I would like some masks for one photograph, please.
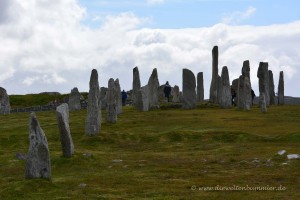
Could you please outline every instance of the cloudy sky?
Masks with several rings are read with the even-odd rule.
[[[132,70],[135,66],[139,67],[142,85],[146,84],[153,68],[158,68],[160,84],[164,84],[168,80],[171,85],[182,87],[182,68],[188,68],[193,71],[196,77],[198,72],[204,72],[205,98],[207,98],[211,79],[211,51],[214,45],[219,45],[219,74],[223,66],[228,66],[231,81],[240,75],[243,60],[250,60],[252,87],[258,95],[258,81],[256,75],[259,62],[263,61],[269,63],[269,69],[273,70],[276,89],[279,76],[279,71],[283,70],[285,74],[285,94],[293,96],[300,96],[300,1],[294,0],[118,0],[0,0],[0,86],[6,88],[9,94],[37,93],[47,91],[56,91],[68,94],[73,87],[78,87],[80,91],[88,91],[90,73],[93,68],[98,69],[100,86],[107,86],[108,78],[119,78],[122,89],[129,90],[132,85]]]

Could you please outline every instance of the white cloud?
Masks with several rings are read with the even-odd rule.
[[[147,0],[147,3],[150,5],[157,5],[162,4],[166,1],[164,0]]]
[[[238,24],[243,21],[249,18],[256,12],[256,8],[250,6],[247,10],[242,12],[243,11],[236,11],[230,14],[228,14],[224,17],[222,18],[221,22],[227,24],[234,24],[232,25]]]
[[[99,74],[100,86],[107,86],[108,78],[119,78],[122,88],[129,90],[132,86],[132,70],[135,65],[139,67],[142,84],[146,84],[153,68],[157,67],[161,84],[168,80],[172,85],[176,84],[182,87],[182,68],[189,68],[195,73],[204,72],[205,97],[208,97],[209,86],[211,78],[211,51],[214,45],[219,45],[219,73],[224,65],[228,66],[231,81],[240,74],[243,60],[250,59],[252,87],[258,92],[256,73],[260,61],[269,61],[269,68],[273,70],[275,83],[278,79],[280,69],[285,72],[286,94],[300,96],[300,91],[291,86],[300,85],[299,71],[300,55],[300,21],[284,24],[265,26],[232,26],[224,24],[218,24],[212,27],[193,29],[145,29],[140,27],[147,23],[147,19],[139,18],[132,13],[125,13],[107,16],[101,26],[97,29],[92,29],[80,23],[85,15],[85,9],[81,8],[75,0],[53,1],[27,0],[10,0],[6,6],[4,20],[0,20],[0,85],[7,89],[8,93],[28,93],[48,91],[69,92],[75,85],[81,91],[88,91],[88,85],[91,69],[96,68]]]

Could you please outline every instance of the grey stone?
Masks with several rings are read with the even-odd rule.
[[[238,94],[238,108],[244,110],[250,110],[252,105],[252,104],[251,85],[250,80],[247,76],[242,75],[239,77]]]
[[[102,110],[106,110],[107,106],[106,94],[107,92],[107,87],[101,87],[100,90],[100,96],[101,108]]]
[[[133,89],[132,94],[132,99],[133,105],[135,104],[136,100],[136,96],[137,96],[139,91],[141,87],[140,77],[138,67],[135,67],[133,70],[133,82],[132,91]]]
[[[214,46],[212,50],[212,78],[210,88],[210,101],[214,103],[218,103],[217,97],[218,97],[218,64],[218,46]]]
[[[70,112],[71,111],[76,110],[80,110],[81,108],[81,104],[80,102],[81,98],[81,94],[79,92],[77,87],[74,87],[71,91],[68,102]]]
[[[268,63],[266,62],[260,62],[259,64],[258,73],[257,71],[257,76],[259,80],[259,92],[265,94],[266,105],[269,106],[270,102],[269,87],[269,80]]]
[[[40,178],[51,179],[51,171],[50,154],[48,146],[48,143],[45,135],[44,132],[40,126],[35,114],[36,113],[31,113],[30,117],[29,128],[30,132],[29,133],[29,139],[30,143],[26,161],[25,176],[27,178]]]
[[[278,85],[278,103],[279,105],[283,105],[284,103],[284,75],[283,71],[280,71],[280,73]]]
[[[149,109],[148,92],[148,87],[147,85],[143,87],[138,91],[136,98],[136,102],[135,107],[138,111],[148,111]]]
[[[114,83],[115,83],[114,89],[115,89],[116,106],[117,114],[121,114],[122,112],[122,99],[121,90],[119,82],[119,79],[116,79]]]
[[[250,64],[249,60],[245,60],[243,63],[242,71],[242,75],[248,77],[250,81]]]
[[[173,96],[172,101],[173,102],[177,103],[180,102],[180,94],[179,87],[176,85],[175,85],[171,92],[172,92],[172,98]]]
[[[239,78],[236,78],[238,79],[234,79],[232,82],[231,88],[231,92],[232,96],[235,92],[235,98],[233,100],[234,104],[237,105],[238,105],[238,94],[239,82]]]
[[[107,110],[106,121],[109,123],[116,123],[117,121],[117,103],[116,96],[115,83],[114,79],[110,78],[108,82],[108,88],[106,96],[107,100]]]
[[[221,92],[220,107],[223,108],[231,108],[232,106],[232,100],[230,84],[229,76],[228,71],[228,69],[225,65],[222,69],[221,82]]]
[[[203,102],[204,100],[204,83],[203,76],[203,72],[199,72],[197,75],[197,101],[199,102]]]
[[[64,103],[62,104],[56,108],[56,114],[58,126],[60,134],[60,139],[62,147],[62,152],[64,157],[72,157],[72,156],[74,153],[74,146],[70,130],[69,123],[69,113],[68,104]]]
[[[157,70],[158,69],[154,68],[148,82],[148,93],[149,109],[155,109],[159,108],[159,94],[158,96],[159,82],[158,77]]]
[[[217,82],[217,86],[218,84],[217,89],[217,104],[220,104],[222,99],[222,83],[221,76],[218,75]]]
[[[260,110],[262,113],[266,113],[267,111],[267,107],[266,103],[265,94],[264,93],[260,93],[259,104],[260,102]]]
[[[90,86],[88,97],[87,112],[87,114],[85,126],[85,134],[91,136],[98,134],[99,134],[101,127],[101,111],[100,92],[98,78],[98,74],[96,69],[93,69],[91,74],[89,86]]]
[[[10,114],[10,104],[9,97],[5,89],[1,87],[0,88],[0,114]]]
[[[186,109],[192,109],[196,108],[196,81],[193,72],[188,69],[184,68],[186,69],[183,69],[183,85],[182,89],[183,101],[183,108]]]
[[[269,89],[270,101],[270,105],[272,105],[276,104],[275,101],[275,95],[274,86],[275,88],[274,83],[273,73],[270,69],[268,72],[269,74]]]

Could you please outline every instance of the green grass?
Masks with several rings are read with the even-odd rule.
[[[75,155],[71,158],[63,158],[61,150],[57,125],[54,111],[35,113],[47,137],[51,156],[52,174],[52,181],[42,180],[28,180],[24,178],[25,170],[25,161],[17,160],[14,155],[18,152],[27,153],[29,143],[28,134],[29,113],[19,113],[0,116],[0,199],[154,199],[286,199],[300,199],[300,160],[287,160],[286,155],[282,156],[277,155],[278,151],[284,149],[289,153],[300,153],[300,106],[271,106],[265,114],[260,113],[258,107],[247,112],[234,109],[225,110],[217,108],[213,105],[200,105],[194,110],[182,110],[173,105],[164,104],[161,110],[145,112],[137,112],[131,107],[123,107],[124,112],[119,116],[117,124],[106,124],[105,119],[105,113],[102,113],[102,125],[101,132],[98,136],[92,137],[85,136],[84,131],[86,110],[70,112],[70,126],[75,148]],[[282,186],[286,187],[286,191],[202,191],[190,189],[194,185],[198,187],[222,186],[226,187],[237,186],[264,187],[269,186],[273,187]],[[83,156],[89,152],[93,156]],[[81,186],[84,182],[85,187]]]

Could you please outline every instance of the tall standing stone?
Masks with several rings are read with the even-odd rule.
[[[148,92],[149,108],[151,109],[155,109],[159,108],[159,96],[158,92],[159,86],[159,82],[158,77],[157,70],[158,69],[154,68],[148,82]]]
[[[135,104],[136,100],[137,93],[138,93],[141,87],[140,77],[138,67],[135,67],[133,70],[133,82],[132,91],[133,89],[132,94],[132,99],[133,105]]]
[[[217,91],[217,104],[220,104],[221,103],[222,95],[222,83],[221,76],[218,75],[217,84],[218,82],[217,86],[218,84]]]
[[[269,80],[268,63],[266,62],[260,62],[259,64],[258,73],[257,71],[257,76],[259,80],[259,92],[265,94],[266,105],[269,106],[270,102],[269,87]]]
[[[40,126],[38,121],[34,112],[32,112],[30,116],[29,129],[29,142],[30,140],[29,148],[26,161],[25,173],[25,177],[28,178],[40,178],[51,179],[51,172],[50,153],[49,151],[47,139],[44,132]]]
[[[74,146],[70,130],[69,125],[69,111],[68,104],[64,103],[62,104],[56,108],[56,114],[58,126],[60,134],[60,139],[62,147],[63,156],[66,157],[72,157],[72,156],[74,153]]]
[[[244,110],[250,110],[251,108],[252,103],[251,86],[250,79],[246,76],[242,75],[239,77],[238,88],[238,108]]]
[[[267,111],[266,101],[265,94],[264,93],[260,93],[259,102],[260,106],[260,110],[262,113],[266,113]]]
[[[278,103],[279,105],[283,105],[284,103],[284,75],[283,71],[280,71],[279,81],[278,86]]]
[[[197,75],[197,101],[199,102],[203,102],[204,100],[204,85],[203,76],[203,72],[199,72]]]
[[[101,111],[100,92],[98,78],[98,74],[96,69],[93,69],[91,73],[90,81],[89,86],[90,87],[88,96],[87,113],[86,121],[85,126],[85,133],[90,136],[98,134],[101,128]]]
[[[106,110],[107,106],[106,94],[107,92],[107,87],[101,87],[100,90],[100,98],[101,108],[102,110]]]
[[[115,89],[116,105],[117,114],[121,114],[122,112],[122,97],[121,90],[119,82],[119,79],[116,79],[114,83],[115,83],[114,89]]]
[[[148,111],[149,109],[148,92],[148,87],[147,85],[142,87],[141,87],[137,94],[136,98],[136,102],[135,107],[138,111]]]
[[[217,100],[218,94],[217,95],[218,91],[218,46],[214,46],[212,50],[212,78],[210,88],[210,101],[214,103],[218,103],[218,98]]]
[[[180,94],[179,87],[176,85],[175,85],[172,91],[172,95],[173,99],[172,97],[172,102],[176,103],[180,102]]]
[[[234,97],[235,94],[235,96],[233,100],[234,104],[237,105],[238,105],[238,94],[239,82],[239,78],[235,79],[232,81],[231,89],[231,93]]]
[[[250,64],[249,60],[245,60],[243,63],[242,71],[242,75],[248,77],[250,81]]]
[[[115,83],[114,79],[110,78],[108,82],[107,99],[107,110],[106,121],[109,123],[116,123],[117,121],[117,101],[116,96]]]
[[[81,105],[80,101],[81,95],[79,92],[77,87],[74,87],[71,91],[68,102],[70,112],[71,111],[75,110],[79,110],[81,109]]]
[[[196,108],[196,81],[193,72],[188,69],[183,69],[183,85],[182,89],[183,97],[183,108],[186,109],[192,109]]]
[[[275,95],[274,86],[275,88],[274,83],[273,73],[270,69],[268,72],[269,74],[269,89],[270,101],[270,105],[272,105],[276,104],[275,101]]]
[[[228,69],[225,65],[222,69],[221,80],[221,92],[220,107],[223,108],[231,108],[232,106],[232,100],[230,84],[229,76],[228,71]]]
[[[0,114],[10,114],[10,104],[9,97],[5,89],[1,87],[0,88]]]

